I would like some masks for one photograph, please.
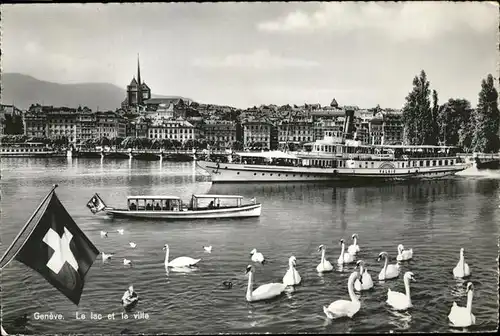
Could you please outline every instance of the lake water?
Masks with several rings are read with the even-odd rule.
[[[447,317],[454,300],[461,306],[466,306],[465,281],[453,279],[452,270],[458,262],[460,248],[464,247],[475,289],[472,309],[477,323],[466,331],[495,331],[498,324],[498,266],[500,173],[475,173],[416,184],[389,184],[363,187],[304,184],[244,184],[212,185],[208,177],[192,163],[146,162],[123,160],[75,159],[57,158],[45,159],[3,158],[1,185],[1,237],[0,254],[4,252],[53,184],[59,184],[56,194],[79,226],[100,251],[116,255],[105,263],[98,257],[87,275],[84,291],[78,307],[45,281],[39,274],[17,261],[11,263],[2,271],[2,324],[8,333],[41,334],[68,333],[94,334],[147,333],[187,334],[202,333],[295,333],[435,332],[464,331],[449,327]],[[124,206],[128,195],[137,194],[180,195],[187,201],[193,193],[241,194],[248,199],[255,197],[263,206],[260,218],[166,222],[123,219],[110,220],[100,214],[94,215],[85,207],[87,202],[96,191],[109,206]],[[334,265],[340,253],[339,239],[344,238],[350,245],[352,233],[358,233],[361,250],[357,258],[364,260],[375,283],[373,290],[360,294],[361,310],[352,318],[328,320],[321,309],[337,299],[348,299],[347,280],[355,266],[348,266],[320,276],[315,270],[322,257],[317,250],[321,243],[327,247],[326,256]],[[269,263],[255,266],[255,287],[261,284],[281,281],[288,267],[288,258],[293,254],[297,259],[297,269],[302,277],[302,285],[271,301],[247,303],[245,297],[247,285],[246,266],[252,264],[249,253],[254,248],[265,255]],[[377,278],[383,263],[375,260],[380,252],[387,250],[394,264],[399,243],[414,250],[414,259],[403,263],[401,275],[396,279],[380,283]],[[417,281],[411,283],[413,309],[398,313],[385,303],[388,289],[404,292],[402,273],[412,270]],[[203,259],[191,273],[165,272],[163,245],[170,245],[170,257],[187,256]],[[131,283],[141,299],[127,320],[122,315],[121,296]],[[64,321],[36,320],[34,313],[62,313]],[[224,280],[231,280],[234,286],[228,290],[221,285]],[[133,312],[143,312],[150,318],[134,318]],[[132,259],[132,267],[123,266],[122,258]],[[212,254],[204,252],[203,245],[213,245]],[[102,320],[90,320],[91,313],[102,315]],[[100,230],[110,231],[108,238],[100,238]],[[77,320],[76,313],[86,315],[86,320]],[[130,240],[137,244],[135,250],[129,247]],[[125,229],[124,235],[117,234],[116,229]],[[114,312],[115,319],[107,319]],[[27,320],[20,319],[26,313]]]

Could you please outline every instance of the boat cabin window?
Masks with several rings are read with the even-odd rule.
[[[128,209],[134,211],[134,210],[157,211],[178,211],[181,207],[181,201],[177,199],[143,199],[137,198],[139,199],[128,199]]]

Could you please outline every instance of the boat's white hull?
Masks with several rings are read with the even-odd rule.
[[[219,163],[207,161],[197,161],[198,166],[208,172],[211,177],[213,183],[257,182],[297,182],[320,181],[340,181],[367,180],[398,180],[431,179],[440,178],[454,174],[467,168],[468,164],[458,164],[446,166],[435,167],[403,168],[382,169],[378,168],[323,168],[317,167],[295,166],[255,165],[232,163]]]
[[[232,218],[253,217],[257,217],[261,215],[261,204],[252,204],[250,205],[245,205],[238,207],[224,208],[200,210],[176,211],[148,210],[132,210],[108,208],[104,209],[105,213],[110,216],[139,218],[156,219],[199,219],[222,218]]]

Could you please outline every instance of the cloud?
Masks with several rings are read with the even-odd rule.
[[[204,59],[196,59],[193,61],[193,65],[198,67],[213,68],[241,68],[264,69],[268,70],[272,69],[295,68],[306,68],[315,67],[320,64],[314,61],[295,58],[288,58],[271,54],[268,50],[257,50],[249,54],[235,54],[229,55],[221,59],[212,58]]]
[[[311,33],[322,31],[334,31],[349,32],[362,29],[367,30],[371,29],[376,30],[398,39],[429,39],[439,34],[466,26],[480,33],[490,31],[498,27],[498,5],[489,3],[424,2],[408,2],[391,4],[371,2],[361,3],[344,2],[342,3],[322,3],[319,9],[312,13],[297,10],[277,19],[258,23],[256,28],[261,31],[272,32],[295,32]]]

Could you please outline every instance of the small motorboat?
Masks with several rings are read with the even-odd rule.
[[[96,192],[92,199],[102,206],[90,208],[94,214],[103,210],[108,216],[125,217],[156,219],[196,219],[257,217],[261,215],[261,204],[256,202],[255,198],[244,204],[242,195],[218,195],[214,194],[192,195],[191,201],[189,205],[184,204],[179,196],[128,196],[127,201],[127,208],[123,209],[115,208],[106,206],[104,202]]]

